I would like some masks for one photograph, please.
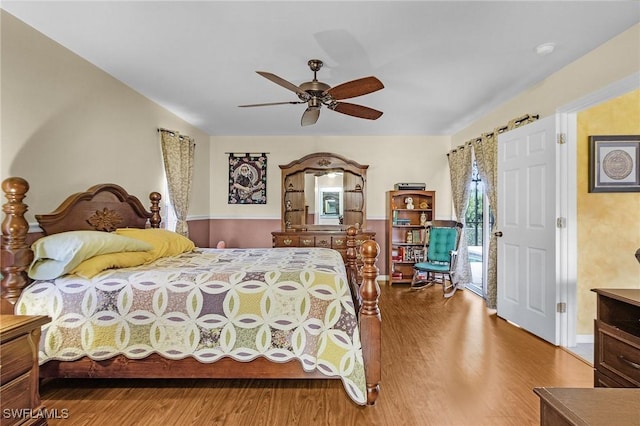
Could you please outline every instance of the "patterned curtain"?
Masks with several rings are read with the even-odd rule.
[[[193,139],[187,136],[183,136],[176,132],[161,129],[161,142],[165,171],[167,178],[169,199],[177,218],[177,222],[175,231],[181,235],[188,236],[188,225],[186,220],[189,208],[191,191],[194,159],[195,143]]]
[[[458,250],[458,260],[454,277],[454,283],[455,289],[464,289],[466,285],[471,282],[471,270],[468,258],[468,245],[465,233],[466,226],[465,222],[466,218],[466,211],[470,195],[470,184],[472,176],[472,150],[470,146],[462,146],[449,152],[448,157],[450,172],[453,204],[456,216],[463,225],[462,233]]]
[[[493,309],[497,309],[497,240],[495,227],[498,222],[497,207],[498,203],[497,184],[498,172],[497,168],[498,148],[498,135],[503,132],[511,130],[539,119],[537,115],[527,115],[512,120],[505,126],[500,128],[496,128],[493,132],[484,134],[478,139],[471,141],[474,151],[479,175],[485,185],[487,195],[490,205],[490,209],[494,219],[494,229],[491,230],[490,234],[488,260],[488,271],[485,279],[487,289],[486,300],[487,307]]]

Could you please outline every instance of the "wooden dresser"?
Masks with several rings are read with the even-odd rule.
[[[46,316],[26,316],[0,315],[0,399],[2,403],[2,410],[0,420],[1,426],[16,425],[40,425],[48,423],[43,415],[44,408],[41,404],[39,392],[39,372],[38,351],[40,336],[40,327],[51,320]]]
[[[595,322],[594,387],[640,387],[640,289],[593,289],[597,296],[597,317]]]
[[[534,392],[540,397],[540,426],[640,426],[640,389],[573,388],[535,388]]]
[[[331,248],[340,252],[346,262],[347,236],[346,231],[334,230],[320,230],[316,231],[306,230],[290,230],[288,231],[278,231],[272,232],[273,247],[318,247]],[[370,239],[375,241],[375,231],[357,231],[356,240],[358,247],[365,241]]]

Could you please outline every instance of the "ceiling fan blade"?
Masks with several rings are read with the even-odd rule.
[[[287,102],[281,102],[263,103],[255,104],[239,105],[239,107],[255,107],[266,106],[277,105],[292,104],[296,104],[307,103],[303,101],[289,101]]]
[[[329,89],[324,93],[331,96],[333,99],[338,100],[356,97],[377,91],[385,87],[383,83],[375,77],[371,76],[344,83]]]
[[[272,73],[261,71],[255,71],[260,75],[277,84],[287,89],[292,91],[305,98],[308,99],[309,95],[308,93],[302,90],[297,86]]]
[[[359,105],[343,102],[337,102],[329,106],[329,108],[340,113],[364,119],[375,120],[382,116],[383,112],[367,107]]]
[[[316,123],[319,117],[320,112],[320,108],[318,107],[308,107],[303,114],[301,120],[301,126],[305,126],[312,125]]]

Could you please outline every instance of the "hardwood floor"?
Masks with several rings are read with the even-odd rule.
[[[339,380],[55,380],[42,384],[41,395],[47,409],[68,410],[68,419],[50,419],[49,425],[209,425],[467,425],[539,425],[539,401],[532,389],[536,387],[592,387],[593,373],[591,366],[562,349],[551,345],[506,322],[484,307],[483,301],[470,291],[458,292],[453,298],[443,299],[441,286],[414,292],[403,286],[389,286],[382,284],[380,302],[383,318],[383,364],[381,392],[375,407],[360,407],[351,402]]]

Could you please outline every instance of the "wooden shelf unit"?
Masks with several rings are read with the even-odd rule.
[[[429,222],[434,221],[435,203],[435,191],[417,190],[395,190],[387,192],[386,224],[387,270],[390,285],[401,283],[410,284],[413,276],[413,265],[415,261],[415,253],[423,250],[428,236],[426,228],[421,222],[421,215]],[[410,196],[413,201],[413,209],[407,208],[405,201]],[[402,274],[401,277],[395,274]]]

